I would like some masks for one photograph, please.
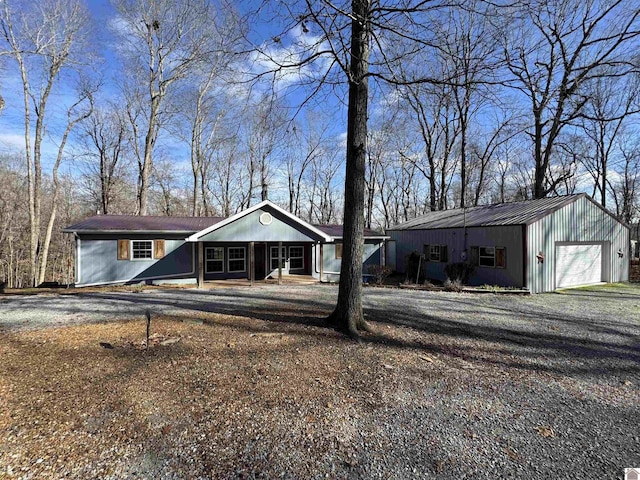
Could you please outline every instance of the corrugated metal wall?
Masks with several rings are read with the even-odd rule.
[[[603,270],[603,280],[609,282],[628,281],[629,271],[629,229],[586,197],[581,197],[574,202],[527,226],[527,283],[532,293],[555,291],[555,262],[556,242],[581,243],[602,243]],[[543,263],[539,263],[536,256],[540,252],[544,257]],[[623,258],[619,257],[618,250],[623,251]]]
[[[500,246],[506,248],[506,254],[507,268],[478,267],[476,274],[468,281],[472,285],[484,285],[482,284],[522,287],[524,278],[522,249],[523,243],[521,226],[499,226],[466,228],[457,228],[426,230],[389,231],[389,235],[396,243],[396,270],[402,273],[406,272],[405,257],[415,250],[422,253],[424,245],[448,245],[449,264],[464,261],[462,254],[466,247],[468,255],[471,246]],[[443,281],[447,278],[444,272],[445,263],[435,262],[426,262],[424,270],[427,278]]]

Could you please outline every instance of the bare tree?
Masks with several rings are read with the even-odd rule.
[[[606,207],[609,187],[608,171],[616,146],[618,137],[624,132],[625,123],[633,115],[640,111],[638,96],[640,92],[640,86],[637,76],[618,78],[614,76],[597,78],[589,88],[588,99],[582,119],[581,125],[589,141],[588,151],[593,153],[581,155],[582,162],[594,181],[593,196],[599,195],[601,205]]]
[[[552,169],[557,144],[564,130],[575,123],[584,113],[585,106],[589,99],[587,86],[599,78],[610,76],[623,76],[633,71],[633,41],[640,33],[638,21],[640,14],[640,8],[635,4],[621,0],[606,2],[594,0],[554,0],[527,4],[513,15],[505,17],[509,34],[505,36],[503,48],[505,58],[513,79],[509,84],[527,99],[532,116],[532,123],[528,133],[533,143],[534,175],[533,197],[543,198],[573,174],[572,170],[562,172]]]
[[[87,184],[98,183],[95,195],[101,213],[106,214],[112,213],[112,203],[114,199],[116,186],[122,175],[122,165],[125,153],[127,130],[127,123],[118,105],[110,105],[102,108],[95,109],[89,118],[82,123],[83,142],[85,151],[82,155],[88,159],[87,163],[88,173]]]
[[[29,237],[31,283],[36,285],[44,280],[50,232],[41,239],[42,205],[42,146],[49,116],[47,109],[52,92],[64,74],[71,71],[79,62],[91,58],[83,48],[89,35],[89,18],[83,3],[77,0],[60,0],[38,3],[5,0],[3,4],[0,20],[0,32],[20,75],[23,99],[25,151],[29,205],[30,233]],[[68,120],[60,141],[54,171],[61,162],[67,135],[84,114],[78,112],[83,102],[90,98],[89,89],[82,87],[80,100],[72,105],[67,116]],[[50,216],[47,233],[52,224]]]
[[[153,164],[153,155],[163,117],[167,115],[163,108],[167,97],[174,85],[194,72],[218,45],[211,34],[216,22],[212,4],[205,0],[185,0],[178,2],[171,0],[117,0],[115,5],[119,15],[118,29],[121,39],[121,53],[134,82],[129,84],[135,90],[141,85],[147,92],[140,90],[132,92],[140,110],[137,115],[130,115],[133,128],[138,129],[133,135],[139,150],[139,165],[138,214],[146,215],[149,187]],[[138,111],[132,108],[131,113]]]

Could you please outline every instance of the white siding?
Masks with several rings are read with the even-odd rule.
[[[629,257],[628,253],[629,237],[629,229],[615,218],[586,197],[582,197],[569,204],[531,224],[527,228],[527,253],[526,257],[527,271],[527,285],[532,293],[548,292],[556,289],[555,269],[556,263],[556,247],[558,243],[603,243],[602,252],[603,260],[602,275],[603,281],[610,282],[628,281],[629,272]],[[536,257],[539,252],[545,257],[541,263]],[[618,249],[623,252],[622,258],[618,254]]]

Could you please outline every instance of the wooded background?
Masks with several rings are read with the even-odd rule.
[[[23,287],[48,281],[73,282],[73,238],[60,229],[91,214],[230,215],[267,198],[312,223],[341,223],[343,211],[347,87],[336,73],[348,51],[349,2],[211,2],[207,0],[116,0],[106,8],[81,0],[0,1],[0,279],[10,287]],[[368,138],[366,171],[365,226],[381,229],[429,211],[566,194],[585,191],[627,223],[638,222],[640,76],[639,5],[631,1],[562,0],[523,2],[417,2],[399,1],[373,2]]]

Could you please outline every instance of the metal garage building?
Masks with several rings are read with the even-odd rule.
[[[477,266],[475,274],[468,282],[472,285],[493,285],[526,288],[532,293],[549,292],[559,288],[605,282],[629,281],[630,228],[584,193],[527,201],[432,212],[389,229],[388,233],[395,244],[397,270],[404,273],[406,256],[415,251],[424,253],[424,272],[427,279],[445,280],[444,266],[448,263],[469,261]]]

